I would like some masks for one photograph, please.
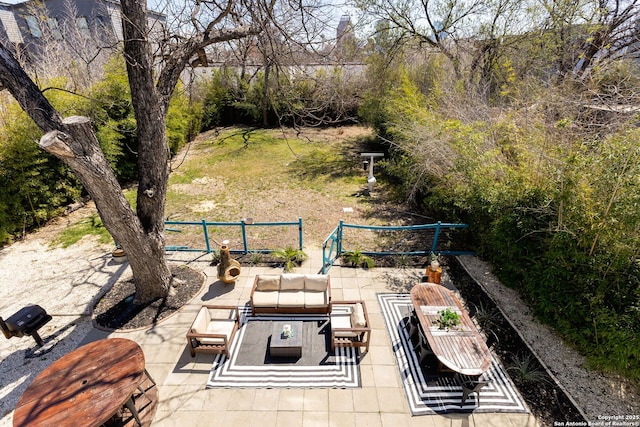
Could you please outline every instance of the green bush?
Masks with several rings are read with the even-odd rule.
[[[4,125],[0,130],[0,199],[0,243],[10,242],[14,236],[20,235],[25,231],[44,224],[48,220],[63,211],[65,206],[78,198],[80,194],[80,186],[68,168],[61,162],[38,147],[37,142],[42,134],[32,121],[15,103],[11,103],[2,113]]]
[[[9,100],[2,112],[0,134],[0,181],[3,191],[0,195],[0,244],[8,242],[16,235],[43,224],[49,219],[63,211],[65,206],[79,198],[81,194],[81,186],[69,169],[61,162],[38,147],[37,142],[42,134],[28,116],[22,112],[13,100]],[[93,119],[101,148],[121,183],[134,182],[137,176],[137,150],[136,125],[124,63],[121,58],[115,58],[106,65],[104,79],[94,85],[88,97],[77,96],[65,91],[50,89],[44,92],[54,107],[65,115],[87,115]],[[179,87],[167,112],[167,143],[173,155],[199,130],[202,111],[202,104],[192,103]],[[49,87],[67,87],[63,79],[48,82]]]
[[[532,94],[538,93],[540,105],[535,111],[494,111],[487,105],[484,110],[457,104],[454,110],[448,109],[457,92],[450,88],[448,94],[440,90],[438,81],[408,71],[396,80],[394,88],[367,101],[379,106],[371,115],[373,123],[382,127],[388,140],[391,157],[384,161],[386,175],[429,216],[447,221],[465,221],[475,233],[475,250],[493,263],[496,272],[503,283],[518,290],[541,320],[551,325],[586,356],[594,366],[640,380],[640,195],[640,148],[637,143],[640,135],[633,122],[612,126],[607,133],[591,133],[589,128],[579,128],[581,122],[560,104],[547,107],[547,99],[557,102],[559,96],[553,88],[530,90]],[[508,96],[517,98],[519,89],[513,89]]]

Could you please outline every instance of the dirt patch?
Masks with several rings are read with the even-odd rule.
[[[202,274],[186,266],[170,266],[173,277],[172,290],[167,298],[157,300],[149,304],[134,304],[135,292],[135,286],[132,279],[116,283],[98,302],[94,308],[93,319],[96,325],[103,329],[110,330],[129,330],[147,327],[156,324],[176,312],[199,292],[204,282],[204,278]]]

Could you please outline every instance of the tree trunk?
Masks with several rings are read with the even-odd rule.
[[[23,109],[45,134],[39,143],[40,147],[59,158],[72,169],[95,202],[101,218],[106,228],[127,253],[136,286],[136,302],[143,303],[168,295],[171,276],[166,260],[161,227],[152,228],[153,232],[147,232],[123,195],[122,190],[113,172],[100,149],[99,143],[88,118],[75,116],[62,120],[56,111],[17,62],[10,52],[0,45],[0,81],[4,87],[8,89]]]
[[[170,95],[163,97],[154,85],[153,62],[147,27],[146,2],[133,0],[121,0],[122,14],[128,18],[123,20],[124,50],[133,106],[135,113],[139,148],[138,155],[138,176],[137,215],[143,230],[142,235],[146,251],[143,255],[155,258],[144,271],[144,281],[136,282],[136,301],[143,302],[151,299],[168,295],[171,277],[166,260],[164,245],[164,222],[165,202],[169,170],[169,151],[166,140],[166,116]],[[147,277],[151,279],[154,269],[159,269],[153,282],[148,282]],[[128,257],[134,256],[123,246]]]
[[[63,120],[64,132],[57,130],[49,132],[42,137],[39,143],[40,147],[61,159],[72,169],[94,201],[104,225],[124,250],[131,267],[136,287],[135,303],[145,303],[167,295],[172,277],[166,261],[164,240],[156,234],[145,232],[140,221],[125,198],[113,172],[101,150],[89,118],[74,116]]]

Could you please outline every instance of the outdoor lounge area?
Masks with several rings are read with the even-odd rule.
[[[465,401],[461,406],[464,390],[453,372],[439,372],[438,362],[428,356],[420,363],[417,341],[412,341],[409,325],[412,311],[410,288],[421,281],[422,269],[359,269],[335,266],[328,272],[332,310],[328,313],[301,310],[253,313],[251,303],[252,290],[259,275],[280,275],[282,270],[269,267],[243,267],[241,275],[231,287],[218,280],[215,265],[201,268],[206,276],[202,291],[176,314],[152,328],[138,331],[111,333],[95,329],[85,338],[86,342],[107,338],[123,337],[137,342],[144,351],[146,369],[157,384],[159,396],[158,406],[151,426],[199,425],[211,425],[211,419],[222,425],[301,426],[445,426],[458,425],[481,426],[538,426],[497,361],[492,359],[486,374],[491,383],[482,388],[479,406],[477,392],[467,393]],[[322,255],[311,252],[309,260],[295,272],[302,275],[318,275]],[[284,345],[292,348],[276,349],[286,329],[293,333]],[[213,328],[207,322],[223,322]],[[172,257],[186,256],[176,253]]]

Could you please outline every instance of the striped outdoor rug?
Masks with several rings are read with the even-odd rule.
[[[428,415],[455,412],[529,412],[518,392],[499,362],[494,357],[491,368],[485,373],[484,377],[490,380],[490,384],[482,388],[479,407],[476,392],[470,395],[464,406],[460,406],[462,398],[462,388],[454,382],[452,375],[440,374],[433,370],[421,369],[406,328],[406,321],[411,309],[411,302],[409,294],[388,294],[378,294],[378,298],[389,334],[391,338],[393,350],[396,357],[408,402],[412,415]]]
[[[224,355],[216,355],[206,387],[208,388],[360,388],[360,375],[357,350],[350,348],[337,348],[334,354],[329,354],[328,340],[325,347],[325,338],[323,328],[328,328],[328,316],[314,315],[264,315],[252,316],[249,307],[240,307],[241,322],[231,347],[231,358],[227,359]],[[252,332],[248,326],[263,326],[261,325],[249,325],[250,322],[295,321],[315,322],[320,332],[314,337],[305,337],[303,349],[303,358],[294,363],[272,360],[265,356],[269,333],[264,333],[265,336],[255,336],[255,327]],[[257,353],[248,357],[242,350]],[[313,351],[317,353],[306,357],[305,352]],[[343,308],[334,306],[335,311]],[[247,365],[247,360],[254,360]],[[317,340],[312,343],[307,340]]]

